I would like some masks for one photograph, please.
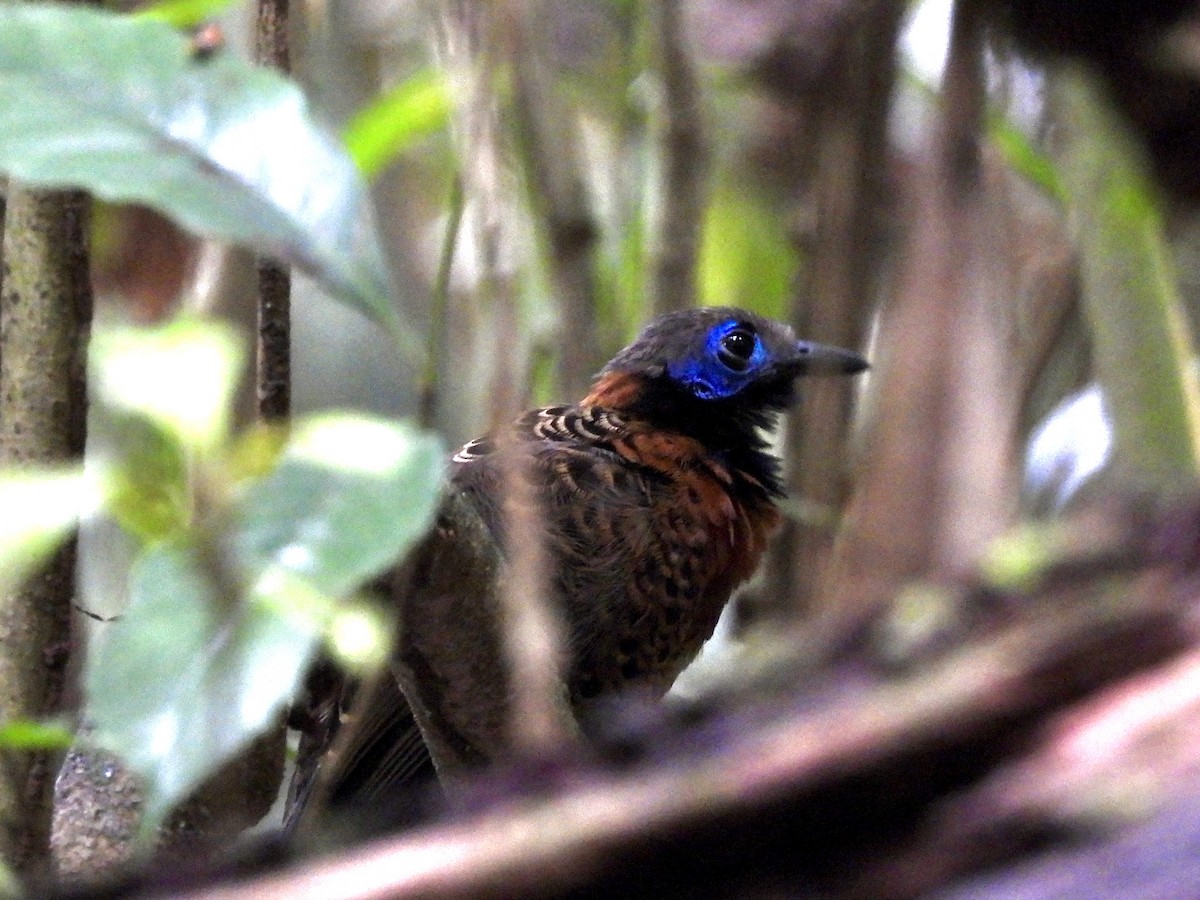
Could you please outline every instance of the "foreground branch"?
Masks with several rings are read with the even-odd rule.
[[[1119,601],[1098,609],[1092,587],[1127,563],[1118,551],[1108,558],[1091,557],[1087,583],[1049,579],[1039,607],[899,682],[865,677],[863,667],[835,667],[801,688],[708,716],[682,733],[664,726],[656,738],[639,729],[641,762],[617,774],[565,761],[549,770],[564,789],[554,797],[517,788],[529,774],[495,775],[473,801],[482,811],[405,836],[355,848],[336,858],[190,896],[194,898],[559,896],[580,891],[616,896],[633,889],[700,896],[786,889],[835,897],[911,897],[946,886],[1070,834],[1076,854],[1092,853],[1131,817],[1164,810],[1200,761],[1196,743],[1180,739],[1200,728],[1200,635],[1187,583],[1194,577],[1164,561],[1125,582]],[[1112,790],[1130,772],[1138,773],[1138,805],[1114,806]],[[966,598],[979,610],[989,606],[985,590]],[[506,799],[488,804],[478,798],[499,793]]]
[[[0,463],[8,466],[52,463],[81,458],[85,431],[84,349],[91,311],[86,239],[87,197],[78,193],[49,192],[11,185],[8,193],[3,246],[5,273],[0,304]],[[63,689],[65,668],[70,642],[70,619],[75,573],[74,543],[61,550],[50,564],[0,605],[0,721],[38,718],[56,710]],[[44,863],[49,853],[50,798],[53,782],[50,761],[40,754],[6,753],[0,772],[0,858],[19,870]]]

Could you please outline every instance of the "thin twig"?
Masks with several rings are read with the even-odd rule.
[[[500,588],[501,650],[511,679],[507,740],[513,746],[532,752],[549,750],[563,741],[568,723],[564,721],[562,687],[558,666],[559,630],[556,618],[548,602],[546,557],[541,514],[525,473],[525,460],[509,427],[524,400],[519,362],[514,353],[498,353],[491,385],[492,419],[501,447],[501,457],[512,461],[501,474],[502,513],[507,541],[508,574]],[[491,88],[496,62],[513,60],[522,17],[519,7],[503,6],[452,9],[447,28],[460,31],[456,45],[464,50],[477,74],[471,104],[463,111],[469,120],[463,130],[467,143],[461,158],[471,161],[464,170],[464,188],[479,211],[481,292],[493,308],[497,347],[519,347],[520,311],[512,291],[500,285],[499,252],[505,219],[498,189],[502,142]],[[479,660],[477,670],[505,669],[494,660]],[[492,43],[480,42],[478,35],[487,35]],[[484,749],[499,753],[502,747]]]
[[[258,410],[259,417],[265,421],[286,420],[291,412],[291,374],[290,271],[275,261],[260,256],[256,264],[258,277],[259,295],[256,351]],[[258,0],[254,58],[261,64],[286,72],[290,69],[288,33],[288,0]]]
[[[942,119],[939,152],[939,163],[949,191],[955,193],[960,191],[964,201],[976,196],[981,187],[981,142],[983,138],[987,105],[983,8],[982,0],[962,0],[956,5],[951,24],[951,38],[944,76],[944,98],[945,114]]]
[[[700,90],[685,40],[680,0],[649,0],[649,24],[654,51],[651,58],[660,90],[654,109],[655,147],[662,178],[650,202],[654,215],[648,229],[652,260],[648,288],[654,314],[690,307],[696,300],[696,268],[705,203],[708,169]]]
[[[259,255],[256,260],[258,287],[256,356],[257,413],[260,421],[286,423],[291,416],[291,270],[274,260]],[[209,779],[207,783],[177,815],[190,823],[207,808],[226,814],[239,808],[239,804],[252,805],[254,797],[260,802],[275,796],[284,777],[284,757],[286,750],[286,726],[282,718],[275,727],[269,729],[238,757]],[[290,70],[288,0],[257,0],[255,39],[255,58],[258,63],[285,73]],[[223,560],[214,557],[208,569],[214,574],[220,574]]]
[[[515,89],[512,97],[515,144],[529,194],[529,205],[542,246],[546,269],[561,317],[556,387],[565,396],[583,396],[600,362],[596,325],[596,291],[593,256],[598,232],[581,173],[573,112],[559,95],[542,61],[550,38],[539,3],[526,0],[513,0],[509,17],[510,57]]]
[[[511,673],[508,736],[513,746],[530,754],[550,753],[566,741],[570,723],[559,664],[563,628],[549,602],[549,572],[544,513],[530,477],[531,457],[521,452],[519,438],[506,428],[500,439],[509,463],[503,471],[503,514],[509,569],[501,594],[501,634],[503,651]],[[577,380],[585,384],[591,368],[579,372],[579,359],[588,359],[587,347],[594,346],[594,301],[589,258],[594,232],[569,144],[551,147],[548,141],[548,110],[536,53],[540,46],[530,40],[535,21],[523,0],[510,0],[499,20],[498,34],[516,83],[514,102],[519,122],[517,137],[528,181],[536,186],[531,195],[549,246],[548,262],[566,326],[582,328],[578,336],[566,330],[560,368],[563,390],[581,390]],[[493,388],[497,407],[516,411],[519,401],[511,371],[501,358]],[[509,338],[501,346],[517,344],[518,309],[511,303],[499,313]]]
[[[447,356],[446,340],[450,285],[454,259],[458,245],[465,202],[462,178],[457,173],[452,180],[448,205],[448,216],[431,298],[429,333],[426,358],[419,399],[419,422],[423,428],[436,427],[439,398],[439,374]]]
[[[285,421],[291,413],[290,324],[290,274],[287,268],[270,259],[259,257],[256,261],[259,289],[257,357],[257,381],[258,413],[262,421]]]

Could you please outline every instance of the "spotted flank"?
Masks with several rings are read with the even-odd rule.
[[[462,446],[453,457],[453,463],[468,463],[487,456],[494,452],[496,445],[493,438],[485,436],[471,440]]]
[[[517,423],[517,434],[521,440],[548,441],[583,441],[592,444],[603,444],[621,437],[627,431],[621,418],[609,411],[591,407],[554,406],[532,410],[521,417]],[[454,456],[452,461],[459,464],[472,462],[491,455],[498,449],[498,442],[490,435],[466,442]]]

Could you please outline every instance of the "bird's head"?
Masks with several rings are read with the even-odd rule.
[[[855,352],[796,339],[789,326],[738,308],[708,307],[667,313],[653,321],[599,373],[596,387],[628,381],[637,384],[636,405],[643,414],[658,413],[653,418],[713,414],[733,417],[755,427],[764,423],[768,414],[786,407],[793,401],[795,379],[804,374],[852,374],[867,369],[867,361]]]

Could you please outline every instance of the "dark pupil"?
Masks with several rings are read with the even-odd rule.
[[[754,352],[755,342],[753,334],[745,330],[739,329],[729,333],[721,339],[719,353],[721,361],[730,368],[736,371],[742,371],[746,369],[750,358]]]

